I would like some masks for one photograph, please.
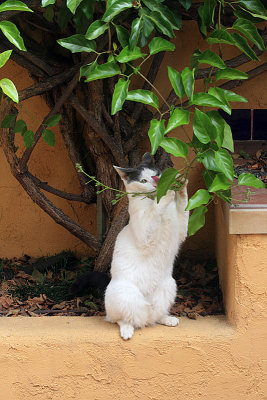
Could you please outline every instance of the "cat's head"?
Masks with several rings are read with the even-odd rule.
[[[144,193],[148,193],[156,191],[158,181],[161,174],[161,171],[154,164],[150,153],[145,153],[143,156],[142,161],[137,167],[131,168],[123,168],[115,166],[114,167],[120,176],[124,183],[127,192],[134,193],[139,192]]]

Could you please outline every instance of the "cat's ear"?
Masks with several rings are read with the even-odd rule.
[[[153,166],[153,160],[150,153],[148,152],[147,152],[143,155],[142,160],[142,164],[150,165],[152,164]]]
[[[120,176],[122,180],[127,180],[127,177],[130,172],[133,172],[134,169],[132,168],[122,168],[117,166],[113,166],[117,172]]]

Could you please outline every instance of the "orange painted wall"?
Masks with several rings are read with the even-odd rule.
[[[0,148],[0,257],[9,257],[20,256],[26,253],[33,256],[40,256],[55,253],[65,249],[71,249],[80,254],[92,254],[91,250],[56,223],[40,209],[31,200],[12,176],[4,156]],[[79,184],[73,166],[67,156],[67,152],[58,130],[55,128],[56,140],[55,148],[51,148],[41,140],[32,155],[30,166],[31,172],[54,187],[74,193],[80,193]],[[175,40],[176,51],[166,55],[155,84],[166,97],[169,93],[170,87],[167,76],[167,64],[180,71],[189,64],[190,55],[195,48],[205,49],[205,44],[199,34],[195,22],[186,22]],[[195,254],[206,256],[213,256],[215,249],[214,212],[212,207],[207,216],[207,226],[186,242],[185,249]],[[250,99],[248,104],[240,103],[235,105],[236,108],[266,108],[267,102],[267,73],[246,83],[234,91]],[[95,212],[95,207],[60,199],[48,194],[48,197],[52,200],[75,220],[94,233],[96,229]],[[23,102],[21,115],[33,130],[37,129],[43,118],[48,113],[48,108],[43,99],[36,97]],[[24,69],[9,61],[7,65],[0,70],[0,78],[5,77],[13,80],[19,90],[34,84],[28,73]],[[193,194],[202,182],[200,165],[192,168],[189,178],[189,193]],[[223,51],[227,59],[235,55],[232,48],[224,47]],[[246,71],[256,67],[255,61],[245,65],[239,68]],[[178,138],[185,139],[184,130],[177,128],[175,134]],[[188,135],[192,137],[192,124],[185,128]],[[259,58],[261,62],[267,61],[267,54]],[[179,168],[180,159],[174,160],[175,167]],[[196,88],[201,90],[201,83],[197,81]],[[24,148],[19,141],[20,151]]]

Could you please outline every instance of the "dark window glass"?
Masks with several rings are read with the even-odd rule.
[[[232,131],[234,141],[235,140],[250,140],[251,138],[251,110],[249,109],[233,109],[231,115],[229,115],[223,111],[219,110],[220,113],[225,120],[230,126]]]
[[[267,140],[267,110],[261,109],[255,109],[254,112],[253,132],[253,139],[256,140]]]

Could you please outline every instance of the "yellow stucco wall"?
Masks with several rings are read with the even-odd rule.
[[[26,253],[32,256],[40,256],[55,253],[65,249],[71,249],[80,254],[90,254],[91,252],[84,244],[70,234],[62,227],[58,225],[37,206],[33,203],[10,173],[6,160],[0,148],[0,257],[9,257],[20,256]],[[31,157],[30,166],[30,171],[42,180],[59,189],[75,193],[80,193],[78,181],[72,165],[67,156],[67,152],[58,130],[55,128],[56,138],[56,146],[52,149],[41,140]],[[196,22],[186,22],[176,39],[176,51],[166,55],[155,84],[166,97],[169,93],[170,87],[167,76],[167,64],[180,70],[189,64],[190,55],[195,48],[205,49],[203,40],[198,33]],[[213,257],[215,249],[214,220],[214,210],[212,206],[207,216],[207,226],[186,242],[185,248],[196,254]],[[95,232],[95,207],[64,200],[48,194],[49,198],[55,202],[57,206],[93,233]],[[236,92],[248,97],[250,101],[249,106],[244,103],[240,103],[234,107],[265,108],[267,103],[267,80],[265,74],[237,88]],[[41,97],[35,97],[23,102],[21,115],[33,130],[37,129],[49,109]],[[13,80],[19,90],[33,84],[29,74],[23,69],[10,61],[5,67],[0,70],[0,77],[7,77]],[[202,182],[200,165],[192,168],[189,178],[189,193],[193,194]],[[224,50],[227,59],[233,57],[233,48],[225,46]],[[176,128],[175,135],[180,138],[185,139],[185,132],[180,128]],[[256,66],[255,61],[241,67],[240,69],[247,70]],[[192,137],[192,124],[185,128],[188,135]],[[179,168],[181,160],[174,160],[175,167]],[[262,62],[267,60],[267,53],[260,58]],[[196,82],[196,88],[201,89],[201,82]]]
[[[1,371],[0,378],[1,398],[13,400],[55,400],[59,399],[100,400],[135,400],[263,400],[266,393],[266,326],[264,310],[266,306],[266,265],[267,235],[228,235],[224,216],[219,206],[216,213],[217,227],[217,248],[219,269],[226,308],[227,316],[199,317],[196,321],[182,318],[178,327],[172,328],[159,325],[136,331],[133,338],[126,342],[120,338],[118,326],[105,322],[102,317],[83,318],[79,317],[1,318],[0,343],[0,361]]]

